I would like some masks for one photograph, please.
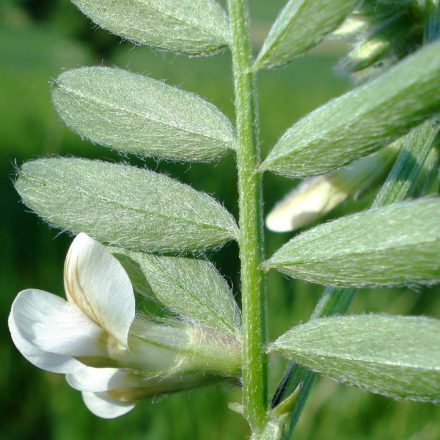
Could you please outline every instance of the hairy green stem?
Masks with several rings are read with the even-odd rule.
[[[255,79],[251,69],[252,59],[249,38],[248,12],[246,0],[228,0],[232,40],[231,44],[235,93],[236,124],[237,134],[237,163],[238,171],[240,246],[242,303],[243,321],[243,361],[242,365],[243,383],[243,398],[244,412],[256,439],[262,430],[266,418],[267,404],[267,361],[264,347],[266,338],[265,311],[266,305],[264,276],[259,266],[263,260],[262,194],[260,173],[255,172],[260,160],[256,111]]]
[[[410,190],[423,166],[428,155],[431,150],[439,128],[438,122],[434,121],[428,121],[410,132],[405,139],[403,148],[397,159],[395,164],[388,177],[375,199],[372,207],[379,207],[387,205],[403,199],[408,195]]]
[[[429,15],[426,20],[424,32],[424,44],[432,42],[436,40],[440,37],[440,5],[438,0],[431,0],[430,11]]]
[[[440,140],[438,136],[436,139],[436,145],[431,150],[417,179],[414,190],[411,192],[412,197],[419,197],[431,193],[438,193],[439,176],[440,158],[439,142]]]

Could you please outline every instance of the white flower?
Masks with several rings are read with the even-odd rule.
[[[346,166],[326,174],[306,179],[290,192],[279,202],[275,205],[266,218],[266,225],[268,229],[277,232],[289,232],[304,226],[316,220],[336,207],[350,196],[357,195],[379,183],[385,176],[398,153],[401,143],[397,141],[376,153],[358,160]]]
[[[122,387],[133,386],[133,377],[124,371],[117,368],[95,368],[84,365],[81,359],[105,363],[111,356],[110,352],[117,348],[119,352],[128,348],[128,334],[135,317],[135,300],[132,286],[129,277],[119,262],[103,246],[82,232],[73,241],[66,258],[64,273],[65,290],[67,301],[53,294],[35,289],[28,289],[20,292],[13,303],[8,323],[13,341],[25,358],[38,367],[48,371],[67,374],[69,382],[75,382],[75,377],[89,378],[88,384],[83,381],[81,389],[84,393],[84,400],[91,410],[102,417],[114,417],[130,410],[134,405],[112,399],[106,395],[107,390]]]
[[[66,257],[64,272],[64,282],[67,301],[51,293],[35,289],[21,291],[13,303],[8,323],[13,341],[25,358],[38,367],[51,372],[65,374],[68,382],[72,387],[82,392],[84,402],[93,413],[104,418],[116,417],[129,412],[140,398],[177,391],[213,382],[216,375],[234,377],[239,374],[241,356],[240,347],[221,334],[213,334],[209,329],[172,319],[153,322],[142,317],[135,317],[135,299],[131,281],[119,261],[103,246],[82,232],[73,241]]]
[[[346,198],[348,194],[343,190],[334,185],[326,176],[318,176],[304,181],[296,188],[290,192],[279,202],[275,206],[266,218],[266,224],[267,228],[275,232],[287,232],[292,231],[318,218],[335,207]]]

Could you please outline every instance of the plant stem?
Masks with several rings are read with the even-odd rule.
[[[439,176],[440,162],[440,157],[439,142],[440,140],[437,136],[436,140],[436,144],[431,150],[428,156],[425,161],[423,168],[420,173],[415,184],[415,187],[411,194],[414,197],[419,197],[431,193],[438,193]]]
[[[243,397],[244,413],[255,436],[261,432],[266,418],[267,404],[267,361],[264,347],[266,336],[265,310],[266,305],[264,276],[259,266],[263,260],[262,194],[260,174],[256,172],[260,157],[257,135],[257,128],[255,86],[255,79],[251,69],[252,61],[249,37],[248,12],[246,0],[228,0],[232,38],[231,46],[235,92],[236,125],[237,133],[237,152],[239,207],[241,278],[243,325],[243,362],[242,366],[243,382]]]
[[[424,165],[427,157],[431,150],[438,132],[439,124],[435,121],[427,121],[409,133],[405,139],[403,148],[396,161],[387,179],[381,188],[374,201],[372,207],[381,207],[404,199],[409,193],[411,188]]]
[[[424,44],[432,42],[436,40],[440,37],[440,5],[438,0],[431,0],[430,13],[425,23],[424,34]]]

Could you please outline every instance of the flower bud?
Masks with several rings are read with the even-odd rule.
[[[381,71],[418,49],[423,44],[423,29],[425,25],[425,19],[431,8],[430,2],[409,0],[397,2],[363,2],[355,12],[335,31],[334,36],[339,37],[352,37],[354,42],[353,48],[340,64],[342,69],[356,74],[356,79],[367,79],[376,75],[377,69]],[[361,74],[356,73],[363,70]]]
[[[275,232],[287,232],[292,231],[318,219],[341,203],[350,196],[360,193],[378,183],[390,167],[399,150],[400,142],[396,142],[373,155],[358,160],[347,166],[327,174],[307,179],[291,192],[271,210],[266,219],[266,227]]]
[[[163,375],[197,373],[204,375],[208,373],[228,377],[240,375],[241,357],[241,346],[235,337],[227,333],[221,333],[199,324],[188,324],[180,321],[169,319],[159,323],[154,322],[141,318],[136,318],[130,330],[128,346],[128,350],[114,351],[113,356],[119,362],[127,367],[135,368],[145,374]]]

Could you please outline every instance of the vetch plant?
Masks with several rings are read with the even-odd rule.
[[[102,1],[76,0],[72,1],[97,25],[135,43],[191,55],[210,55],[229,48],[232,54],[236,120],[235,128],[217,108],[200,97],[151,78],[114,68],[88,67],[63,72],[53,83],[53,104],[65,123],[82,137],[126,154],[180,161],[212,161],[228,153],[236,155],[239,215],[238,222],[213,198],[162,174],[124,164],[77,158],[42,158],[21,165],[15,185],[25,204],[52,225],[77,235],[67,255],[64,278],[67,301],[49,293],[32,289],[18,293],[8,320],[12,338],[23,355],[38,367],[66,375],[70,385],[82,392],[86,404],[98,417],[117,417],[132,409],[140,398],[221,382],[242,386],[242,404],[232,406],[246,418],[253,439],[275,440],[291,436],[317,373],[391,398],[440,402],[440,322],[434,318],[392,316],[380,314],[344,316],[358,287],[373,286],[429,285],[440,281],[440,202],[437,196],[425,197],[438,179],[439,154],[440,64],[440,10],[436,1],[340,0],[332,2],[290,0],[279,14],[259,54],[254,57],[249,38],[250,19],[246,0],[227,0],[227,13],[215,0]],[[361,84],[302,118],[283,134],[264,160],[260,158],[256,75],[260,69],[278,67],[301,55],[330,35],[354,38],[355,44],[340,67],[355,73]],[[384,181],[370,210],[343,217],[296,235],[266,260],[264,251],[262,177],[265,171],[305,180],[267,219],[268,228],[288,232],[315,220],[346,199]],[[293,277],[327,286],[309,322],[295,325],[273,342],[266,341],[266,271],[273,269]],[[234,240],[239,242],[242,310],[240,310],[225,279],[204,254]],[[268,356],[274,352],[292,361],[270,400],[268,386]],[[135,299],[147,297],[161,304],[164,314],[142,311]]]

